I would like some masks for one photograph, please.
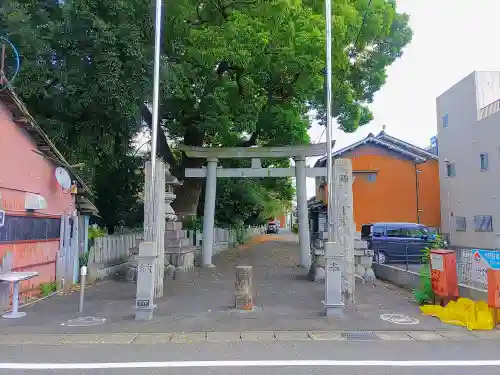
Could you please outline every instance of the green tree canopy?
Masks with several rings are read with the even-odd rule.
[[[162,129],[158,150],[177,177],[184,179],[184,167],[200,167],[202,161],[179,156],[174,147],[180,143],[194,146],[281,145],[307,143],[311,109],[315,110],[320,120],[324,119],[324,3],[318,0],[177,0],[164,2],[164,26],[161,75],[161,107]],[[111,226],[128,214],[125,205],[117,206],[120,212],[109,212],[117,198],[126,203],[141,190],[140,175],[130,172],[141,162],[131,157],[131,140],[141,126],[143,116],[150,124],[150,114],[143,102],[151,101],[154,9],[150,0],[39,0],[10,0],[0,5],[0,32],[16,44],[22,56],[22,68],[15,85],[35,117],[71,162],[85,162],[84,173],[95,191],[104,220]],[[411,38],[407,15],[397,13],[394,0],[340,0],[334,2],[333,76],[334,114],[344,131],[351,132],[370,121],[372,116],[368,106],[386,79],[386,68],[398,58]],[[176,210],[185,214],[196,213],[202,181],[187,179],[177,193]],[[235,200],[236,189],[229,188],[236,182],[226,181],[228,192]],[[258,191],[263,181],[247,181],[254,191]],[[269,186],[270,197],[278,186]],[[116,179],[122,186],[111,183]]]
[[[165,28],[167,36],[165,46],[163,98],[161,111],[166,135],[177,142],[195,146],[272,145],[308,143],[307,131],[310,125],[309,112],[315,109],[320,120],[324,119],[324,1],[265,0],[247,1],[221,0],[213,1],[183,0],[170,5]],[[334,39],[333,43],[334,65],[333,77],[334,105],[333,112],[343,130],[350,133],[373,118],[368,106],[386,79],[385,68],[401,55],[403,47],[412,39],[406,15],[397,13],[394,0],[343,0],[334,2]],[[187,182],[179,193],[184,199],[176,201],[176,208],[183,212],[194,212],[201,189],[200,182],[193,180]],[[181,179],[184,167],[199,167],[201,160],[175,159],[168,150],[164,155]]]

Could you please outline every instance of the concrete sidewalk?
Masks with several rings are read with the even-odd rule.
[[[165,296],[157,302],[155,316],[151,322],[136,322],[134,318],[135,284],[116,281],[105,281],[86,289],[85,312],[82,320],[78,314],[78,292],[65,296],[57,296],[23,308],[29,314],[21,319],[14,320],[0,319],[0,334],[142,333],[203,332],[233,332],[237,334],[249,331],[301,331],[305,332],[324,331],[454,331],[466,331],[458,327],[442,324],[439,320],[421,315],[408,293],[384,283],[356,284],[356,305],[344,309],[338,317],[324,317],[323,310],[324,284],[306,281],[307,271],[297,267],[299,251],[296,236],[288,234],[263,236],[254,242],[220,254],[214,258],[215,270],[199,269],[192,273],[184,275],[183,280],[169,281],[165,283]],[[255,296],[255,311],[245,313],[233,310],[235,269],[237,265],[253,265],[253,289]]]
[[[372,331],[368,332],[354,331],[257,331],[231,332],[205,332],[175,333],[139,333],[61,334],[14,334],[0,335],[0,346],[27,345],[64,345],[68,344],[83,345],[110,345],[114,344],[123,345],[133,344],[138,345],[171,344],[260,342],[264,343],[308,341],[344,342],[403,341],[455,341],[493,340],[497,343],[500,339],[500,330],[468,332],[466,330],[456,331],[444,330],[446,331]]]

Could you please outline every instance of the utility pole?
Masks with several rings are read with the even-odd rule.
[[[332,142],[333,138],[332,109],[333,102],[332,95],[332,44],[333,40],[332,35],[332,7],[331,0],[325,0],[326,38],[326,129],[327,151],[327,177],[328,199],[327,209],[328,219],[328,238],[329,242],[336,242],[336,238],[335,221],[334,217],[335,213],[335,179],[334,175]]]
[[[343,307],[341,284],[343,267],[342,266],[343,249],[338,241],[337,235],[336,208],[336,179],[333,158],[332,142],[333,140],[332,107],[333,103],[332,92],[332,44],[333,40],[332,31],[332,0],[325,0],[326,42],[326,121],[327,155],[327,177],[328,199],[327,205],[328,223],[328,240],[325,244],[324,248],[325,254],[325,299],[323,302],[326,316],[333,315],[339,312],[339,307]]]
[[[153,86],[152,120],[151,127],[151,170],[146,164],[145,173],[145,182],[146,190],[144,206],[144,242],[139,244],[138,268],[136,300],[136,320],[151,320],[154,312],[154,296],[162,295],[163,291],[158,285],[158,279],[163,274],[163,270],[157,262],[158,256],[164,257],[163,240],[163,233],[159,233],[162,227],[158,220],[162,211],[157,205],[157,193],[165,194],[155,187],[157,182],[161,184],[162,179],[156,179],[156,162],[159,116],[159,91],[161,42],[162,10],[162,0],[156,0],[155,19]],[[165,220],[164,216],[159,220]]]

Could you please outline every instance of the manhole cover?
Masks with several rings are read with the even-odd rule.
[[[341,333],[341,336],[347,340],[356,341],[369,341],[380,340],[380,337],[376,334],[372,332],[343,332],[345,333]]]
[[[60,324],[64,326],[75,327],[84,327],[100,325],[105,323],[106,319],[107,318],[89,317],[79,317],[81,318],[72,319],[65,323]]]
[[[396,324],[411,325],[415,325],[419,324],[419,320],[402,314],[392,313],[388,314],[383,314],[379,317],[383,320]]]

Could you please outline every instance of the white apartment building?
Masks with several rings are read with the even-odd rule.
[[[449,235],[450,244],[457,246],[488,249],[500,248],[500,72],[475,71],[457,83],[437,98],[437,133],[440,174],[442,232]]]

